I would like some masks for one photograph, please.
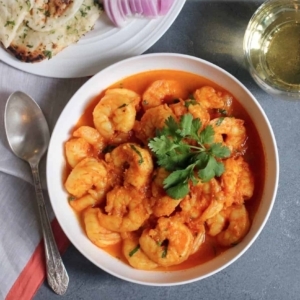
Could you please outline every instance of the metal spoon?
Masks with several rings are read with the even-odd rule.
[[[22,92],[18,91],[10,95],[6,104],[4,116],[5,128],[8,142],[14,154],[20,158],[28,162],[31,166],[34,182],[42,230],[44,242],[45,250],[47,274],[48,283],[55,293],[62,295],[66,292],[69,282],[69,278],[64,266],[55,241],[50,224],[46,209],[41,186],[39,176],[38,166],[41,158],[44,154],[48,146],[50,137],[48,126],[45,118],[38,104],[29,96]]]

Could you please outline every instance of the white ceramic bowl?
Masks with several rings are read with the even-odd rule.
[[[184,284],[205,278],[223,269],[232,263],[238,258],[250,247],[262,230],[268,218],[274,203],[278,184],[279,164],[276,143],[270,124],[262,108],[253,96],[238,80],[222,69],[206,61],[193,57],[177,54],[168,54],[156,54],[144,55],[125,60],[115,64],[101,71],[93,77],[79,89],[66,106],[57,122],[51,137],[47,159],[47,182],[51,203],[57,219],[66,235],[77,249],[88,259],[100,268],[113,275],[122,279],[136,283],[148,285],[161,286]],[[90,242],[83,231],[74,213],[68,203],[66,191],[64,190],[62,177],[65,164],[63,144],[70,137],[70,131],[79,119],[88,103],[103,90],[114,83],[131,75],[150,70],[161,70],[170,69],[186,71],[200,75],[209,79],[228,90],[245,108],[254,122],[259,132],[265,152],[266,170],[264,190],[260,205],[254,219],[250,230],[242,242],[207,263],[187,270],[167,272],[135,270],[97,247]]]

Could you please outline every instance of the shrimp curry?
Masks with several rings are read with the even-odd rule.
[[[200,76],[180,71],[158,70],[138,74],[116,83],[93,99],[74,128],[69,139],[65,144],[65,154],[67,165],[64,186],[69,195],[69,204],[76,213],[84,231],[91,242],[134,268],[146,270],[175,270],[189,268],[212,259],[240,242],[248,232],[261,198],[264,184],[265,168],[264,151],[256,128],[245,110],[229,91]]]

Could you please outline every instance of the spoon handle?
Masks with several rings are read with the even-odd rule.
[[[47,277],[48,283],[55,293],[62,295],[66,292],[69,282],[69,278],[63,263],[55,241],[51,227],[46,209],[42,190],[39,175],[38,164],[34,165],[30,164],[32,171],[38,207],[42,229],[45,251],[46,261]]]

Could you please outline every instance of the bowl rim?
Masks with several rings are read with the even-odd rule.
[[[104,271],[116,277],[126,281],[143,285],[156,286],[172,286],[185,284],[197,281],[208,277],[219,272],[234,262],[246,252],[254,242],[261,232],[268,220],[275,202],[278,187],[279,175],[279,159],[276,141],[274,133],[269,121],[265,113],[257,100],[245,86],[237,79],[225,70],[205,60],[195,57],[183,54],[169,53],[151,53],[129,58],[116,63],[100,71],[91,78],[78,89],[70,99],[62,111],[53,129],[47,154],[46,165],[46,178],[51,205],[58,222],[65,234],[78,251],[87,259]],[[68,229],[64,220],[60,217],[60,213],[56,204],[55,197],[55,187],[52,187],[51,175],[50,171],[53,166],[53,157],[55,149],[55,138],[60,130],[60,124],[65,115],[72,106],[74,101],[83,94],[86,88],[92,84],[97,84],[98,78],[112,71],[132,62],[137,63],[141,60],[150,59],[171,59],[183,59],[185,62],[201,64],[219,72],[237,85],[252,101],[261,115],[262,119],[265,123],[265,128],[269,136],[270,145],[274,161],[272,166],[274,173],[271,185],[273,189],[269,196],[270,199],[265,212],[263,219],[255,233],[250,240],[246,242],[240,247],[241,243],[235,247],[240,249],[237,254],[219,267],[212,271],[208,272],[204,275],[180,281],[164,282],[160,282],[144,281],[140,279],[134,279],[127,276],[121,275],[114,271],[101,265],[87,254],[84,250],[82,245],[80,245],[73,238]],[[166,272],[154,271],[156,273],[178,273],[186,272],[186,270]],[[172,70],[179,70],[189,72],[176,65]],[[82,102],[89,103],[93,97],[86,99]],[[171,69],[162,67],[160,68],[154,68],[153,70]],[[219,86],[223,87],[220,82],[213,81]],[[121,80],[123,78],[116,78],[113,82]],[[133,72],[130,76],[142,72]],[[227,90],[231,93],[230,89],[224,87]],[[101,88],[98,92],[100,95]],[[241,103],[244,108],[245,106],[243,103]],[[137,270],[131,269],[132,272]],[[265,160],[267,155],[265,152]]]

